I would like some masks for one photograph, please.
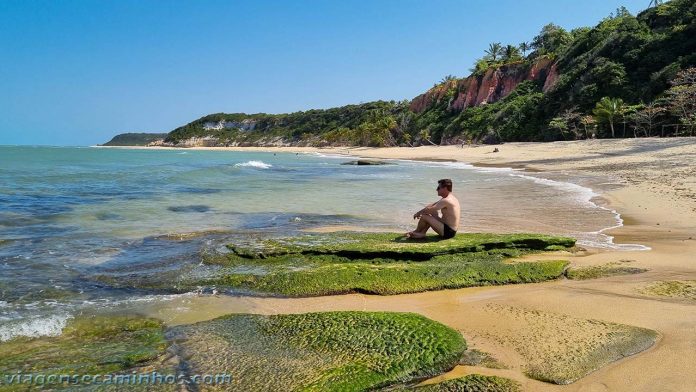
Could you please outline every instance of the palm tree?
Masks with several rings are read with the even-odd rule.
[[[502,53],[502,47],[501,43],[497,42],[498,43],[493,43],[489,44],[489,48],[485,52],[491,59],[492,61],[496,61],[498,56]]]
[[[625,110],[625,106],[622,99],[618,98],[603,97],[596,105],[595,109],[593,110],[593,114],[601,121],[609,122],[612,138],[615,138],[614,122],[617,117],[622,116]]]
[[[508,45],[502,50],[503,56],[504,61],[508,61],[519,58],[520,54],[519,50],[516,46],[512,45]]]
[[[526,52],[530,50],[531,49],[531,45],[527,42],[523,42],[518,45],[519,50],[523,53],[521,54],[526,57]]]
[[[445,76],[440,82],[440,84],[442,84],[456,79],[456,77],[455,76],[450,74],[450,75]]]

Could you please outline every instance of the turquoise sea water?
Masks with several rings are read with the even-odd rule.
[[[413,227],[412,213],[436,199],[436,180],[451,177],[462,206],[462,231],[539,232],[577,236],[585,245],[612,246],[610,239],[599,231],[617,224],[617,214],[592,202],[595,194],[586,187],[506,169],[476,169],[467,164],[397,161],[385,166],[341,166],[351,158],[307,154],[216,151],[40,147],[0,147],[0,341],[19,335],[55,334],[70,316],[89,307],[116,307],[123,303],[166,299],[166,295],[110,287],[92,278],[99,274],[120,274],[135,278],[181,267],[184,263],[199,263],[198,254],[207,247],[222,246],[229,236],[282,235],[329,226],[354,226],[405,232]],[[174,241],[167,234],[209,232],[189,239]]]

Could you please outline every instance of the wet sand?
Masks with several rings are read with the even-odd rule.
[[[565,280],[535,284],[451,290],[382,297],[357,294],[303,299],[249,298],[222,296],[185,296],[163,304],[152,305],[142,310],[172,325],[200,321],[235,312],[249,312],[267,314],[336,310],[379,310],[417,312],[461,331],[471,347],[490,353],[509,369],[500,369],[460,366],[440,378],[449,378],[474,373],[505,376],[520,381],[525,390],[610,391],[687,391],[696,390],[696,362],[692,359],[696,344],[696,301],[686,298],[659,297],[645,294],[644,288],[653,282],[696,279],[696,151],[696,138],[671,138],[667,139],[600,140],[548,143],[511,143],[498,146],[500,152],[492,154],[493,146],[463,147],[456,146],[376,149],[372,148],[330,149],[300,148],[258,148],[262,151],[314,152],[378,158],[409,159],[454,159],[473,164],[531,168],[536,171],[602,175],[621,182],[625,186],[603,194],[610,206],[622,214],[624,226],[608,232],[617,243],[636,243],[650,246],[650,251],[612,251],[593,249],[562,256],[578,266],[600,265],[616,261],[631,267],[649,269],[645,273],[579,281]],[[580,350],[585,343],[594,338],[581,323],[566,322],[567,318],[597,320],[652,329],[659,333],[658,342],[646,351],[612,363],[567,386],[558,386],[529,379],[523,372],[533,359],[572,349]],[[554,336],[561,334],[562,338],[552,339],[540,347],[538,336]],[[511,318],[516,313],[533,316]]]

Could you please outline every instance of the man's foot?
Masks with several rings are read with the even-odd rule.
[[[414,239],[423,239],[427,236],[425,235],[427,234],[415,231],[414,232],[410,232],[409,238]]]

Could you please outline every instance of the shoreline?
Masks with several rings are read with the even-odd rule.
[[[203,150],[314,153],[366,158],[454,161],[485,167],[523,168],[530,172],[556,172],[576,174],[598,174],[614,178],[623,184],[620,188],[598,193],[607,206],[621,215],[622,226],[605,229],[606,234],[613,236],[615,243],[641,243],[652,249],[638,252],[610,249],[592,249],[563,257],[576,266],[593,266],[620,262],[649,270],[644,273],[580,281],[564,280],[534,284],[457,289],[382,297],[357,294],[297,299],[220,296],[191,296],[145,307],[142,311],[171,325],[206,320],[231,312],[271,314],[335,310],[380,310],[416,312],[460,331],[472,347],[490,352],[510,369],[492,369],[460,365],[437,379],[446,379],[476,372],[507,377],[520,381],[524,390],[545,391],[625,390],[630,379],[632,390],[650,391],[664,389],[683,391],[696,390],[696,368],[686,359],[691,355],[689,347],[696,346],[696,337],[689,325],[696,325],[696,301],[644,295],[640,290],[653,282],[678,279],[696,279],[696,269],[691,256],[696,253],[696,198],[696,177],[690,159],[696,156],[696,138],[644,140],[612,140],[546,143],[509,143],[498,146],[500,153],[492,153],[493,146],[474,147],[442,146],[410,148],[341,148],[335,149],[296,147],[192,148]],[[491,305],[506,306],[567,316],[631,325],[656,330],[660,337],[656,344],[646,350],[600,368],[572,384],[563,386],[544,383],[530,379],[523,374],[524,359],[519,353],[486,335],[500,323],[499,317],[484,310]],[[676,177],[684,184],[675,187],[670,182]],[[578,332],[571,329],[562,332],[571,337]]]
[[[623,245],[630,251],[651,249],[650,245],[636,242],[646,236],[633,237],[630,230],[618,232],[628,224],[643,224],[655,220],[657,216],[672,215],[670,210],[666,215],[664,210],[645,218],[642,211],[631,209],[632,195],[644,193],[644,187],[634,186],[625,178],[619,178],[624,183],[619,190],[604,191],[571,182],[560,181],[528,175],[529,173],[568,172],[572,174],[586,173],[597,175],[593,170],[581,170],[565,162],[558,168],[554,168],[548,159],[537,159],[533,153],[528,155],[520,151],[532,147],[538,151],[550,146],[573,146],[580,148],[587,146],[604,149],[613,144],[631,144],[636,142],[643,143],[654,141],[665,143],[673,141],[686,142],[696,159],[696,138],[676,137],[677,138],[607,139],[555,142],[517,142],[498,145],[481,145],[460,147],[459,145],[407,147],[254,147],[227,147],[111,146],[89,146],[93,148],[110,148],[158,151],[159,150],[230,151],[246,152],[318,154],[330,157],[343,157],[357,159],[377,159],[440,163],[461,163],[470,165],[475,169],[495,168],[525,171],[522,176],[531,180],[556,182],[584,188],[595,194],[588,201],[598,208],[607,210],[615,215],[618,224],[600,229],[596,232],[610,237],[609,242],[619,248]],[[696,181],[692,186],[691,215],[696,222]],[[583,151],[571,151],[580,159],[585,159],[587,154]],[[514,154],[503,154],[509,146],[516,150]],[[596,198],[605,201],[606,206],[592,202]],[[609,177],[616,173],[601,172],[600,176]],[[643,202],[659,206],[654,200]],[[623,239],[621,245],[615,242],[616,238]],[[556,160],[562,152],[551,155]],[[690,226],[677,224],[680,229]],[[620,152],[611,155],[621,158]],[[492,152],[497,146],[499,153]],[[677,221],[683,222],[684,218],[678,218]],[[600,245],[598,249],[606,249]],[[625,216],[629,216],[628,223]],[[692,174],[696,176],[696,170]]]

